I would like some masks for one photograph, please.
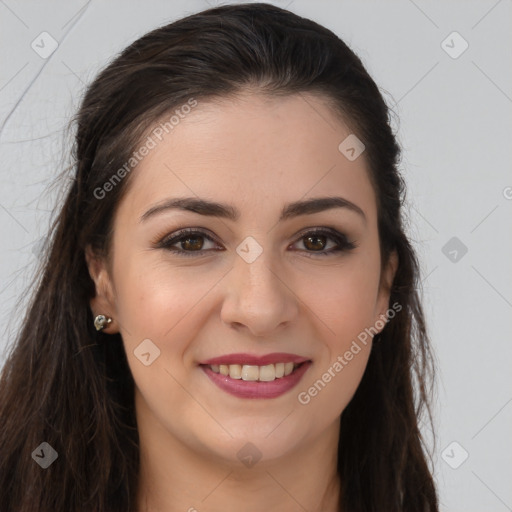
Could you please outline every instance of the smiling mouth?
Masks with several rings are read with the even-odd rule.
[[[210,369],[215,373],[228,377],[235,380],[239,380],[257,382],[269,382],[289,376],[307,362],[299,363],[288,362],[282,363],[268,364],[263,366],[235,364],[225,365],[200,365]]]

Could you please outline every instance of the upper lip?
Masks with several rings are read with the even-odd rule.
[[[283,363],[292,362],[298,364],[309,361],[309,359],[295,354],[285,353],[275,353],[258,356],[244,353],[235,353],[217,357],[203,361],[199,364],[208,365],[218,365],[222,364],[227,365],[235,364],[261,366],[277,363]]]

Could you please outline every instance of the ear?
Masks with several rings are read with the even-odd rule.
[[[389,309],[389,303],[393,281],[399,264],[399,257],[395,249],[390,255],[386,267],[381,275],[380,284],[376,306],[376,313],[375,322],[382,320],[386,321],[387,317],[386,313]],[[384,328],[385,324],[379,331],[380,332]]]
[[[117,314],[115,303],[115,297],[113,284],[109,273],[105,259],[100,257],[94,253],[92,248],[89,244],[85,250],[85,257],[90,276],[95,284],[96,295],[90,301],[90,305],[93,317],[102,314],[112,318],[112,322],[101,331],[108,334],[113,334],[120,331],[116,322]]]

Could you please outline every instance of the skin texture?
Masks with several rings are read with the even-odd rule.
[[[98,293],[91,303],[93,314],[107,314],[114,320],[104,332],[121,334],[136,387],[135,400],[141,447],[141,470],[138,502],[140,511],[302,511],[336,511],[340,488],[336,468],[339,418],[358,386],[367,363],[372,340],[305,406],[298,401],[298,394],[305,391],[343,355],[364,329],[374,325],[389,308],[389,289],[398,263],[395,254],[381,277],[376,198],[367,173],[364,153],[352,163],[337,148],[351,132],[318,96],[308,93],[273,99],[249,91],[234,98],[201,102],[132,172],[130,188],[116,211],[111,261],[102,261],[87,250],[87,262]],[[297,386],[280,397],[269,399],[242,399],[226,393],[213,384],[198,365],[201,360],[236,352],[259,354],[289,352],[309,358],[314,362]],[[196,196],[235,206],[242,213],[237,222],[170,209],[141,223],[138,218],[151,207],[170,197]],[[341,196],[362,208],[367,219],[346,208],[337,208],[276,222],[285,203],[323,196]],[[319,256],[303,237],[305,228],[333,227],[358,245],[355,249]],[[173,247],[189,250],[191,258],[155,246],[158,241],[182,228],[201,228],[217,240],[213,243],[203,237],[201,249],[178,242]],[[247,236],[252,236],[264,250],[253,263],[246,263],[235,250]],[[161,350],[160,356],[147,367],[133,354],[143,339],[150,339]],[[250,469],[241,463],[236,453],[249,441],[261,452],[261,459]],[[321,253],[336,246],[336,240],[328,239]]]

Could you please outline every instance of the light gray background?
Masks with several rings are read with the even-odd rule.
[[[276,0],[275,4],[311,18],[333,30],[355,50],[385,94],[386,99],[400,119],[399,134],[404,153],[401,167],[408,184],[409,233],[421,259],[426,314],[439,366],[438,398],[435,407],[438,441],[435,454],[436,472],[443,511],[485,512],[512,510],[512,435],[511,315],[512,311],[512,175],[510,168],[512,121],[512,0],[468,2],[397,1],[393,2]],[[69,135],[63,130],[78,105],[84,88],[115,53],[152,28],[221,2],[191,1],[25,1],[1,0],[0,5],[0,237],[1,241],[0,290],[1,316],[0,365],[24,312],[16,303],[30,279],[57,195],[46,187],[69,162]],[[54,53],[45,60],[30,47],[44,30],[60,44]],[[470,44],[465,52],[453,59],[441,44],[455,30]],[[453,236],[468,248],[466,254],[452,248],[442,249]],[[450,36],[447,41],[452,53],[461,50],[462,41]],[[470,456],[455,470],[466,454]]]

